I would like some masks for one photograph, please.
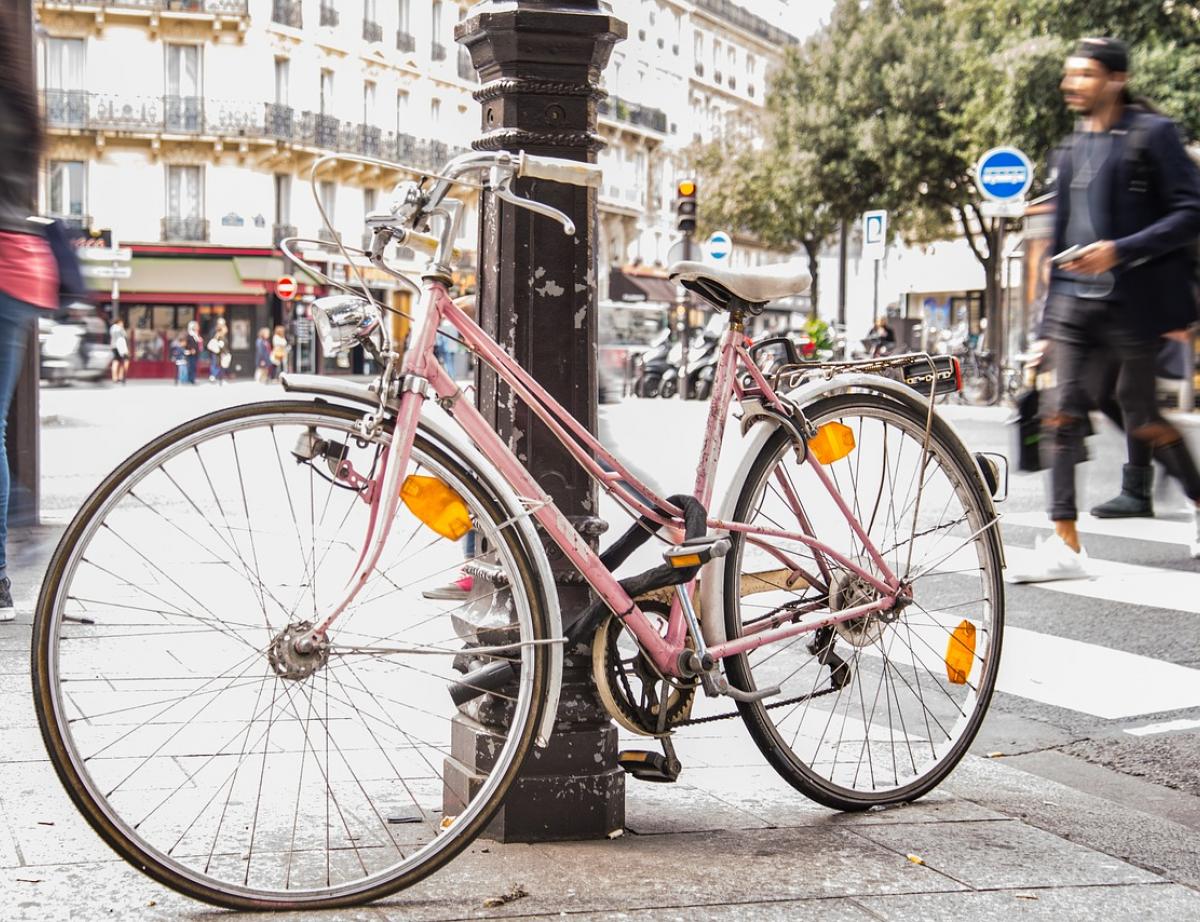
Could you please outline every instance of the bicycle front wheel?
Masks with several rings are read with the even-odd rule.
[[[935,416],[927,451],[924,447],[926,416],[907,404],[876,394],[849,394],[822,399],[805,411],[815,427],[835,422],[850,429],[854,447],[845,457],[824,467],[834,489],[891,569],[911,589],[912,603],[782,640],[725,660],[730,681],[745,691],[780,686],[780,695],[739,707],[751,735],[774,768],[808,797],[835,809],[854,810],[915,799],[933,789],[966,752],[986,712],[998,670],[1004,606],[998,523],[971,458],[944,422]],[[880,598],[882,593],[857,572],[800,540],[800,534],[816,538],[871,575],[882,578],[882,572],[808,462],[799,460],[791,436],[782,428],[766,442],[739,491],[734,519],[797,537],[764,540],[736,531],[724,571],[726,631],[731,638],[802,620],[819,620]]]
[[[154,878],[194,898],[237,909],[335,908],[375,899],[416,882],[460,852],[487,824],[531,749],[544,703],[547,675],[548,608],[533,559],[485,475],[418,432],[408,473],[438,479],[465,503],[476,533],[476,576],[470,590],[445,591],[465,563],[460,547],[429,530],[402,505],[376,570],[322,643],[306,651],[292,642],[336,605],[354,571],[372,513],[364,484],[379,472],[388,433],[365,439],[353,426],[362,414],[348,408],[290,401],[230,408],[185,424],[139,450],[102,483],[69,526],[51,562],[34,625],[33,680],[41,730],[56,771],[87,820],[118,853]],[[447,692],[470,670],[503,659],[513,667],[505,688],[458,709]],[[464,723],[489,730],[486,756],[451,745]]]

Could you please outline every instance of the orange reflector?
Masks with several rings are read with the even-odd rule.
[[[945,659],[948,679],[952,684],[965,684],[972,668],[975,650],[975,625],[964,618],[949,637]]]
[[[816,435],[808,443],[810,449],[818,461],[825,466],[845,457],[855,449],[855,440],[852,430],[846,425],[836,422],[829,422],[819,428]]]
[[[684,568],[692,566],[697,566],[701,564],[701,558],[699,554],[690,554],[692,555],[674,556],[669,559],[673,568]]]
[[[400,491],[402,500],[417,518],[437,533],[452,540],[457,540],[471,530],[472,524],[467,506],[454,490],[437,478],[410,474],[404,481]]]

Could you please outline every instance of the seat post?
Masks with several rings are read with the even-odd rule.
[[[735,307],[731,306],[730,311],[730,329],[736,332],[740,333],[744,332],[744,311],[739,307]]]

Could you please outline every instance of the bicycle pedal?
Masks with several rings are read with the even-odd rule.
[[[668,759],[664,754],[643,750],[628,750],[618,753],[618,763],[622,769],[638,780],[660,783],[671,783],[677,780],[680,770],[679,761]]]

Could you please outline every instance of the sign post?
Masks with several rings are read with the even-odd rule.
[[[888,232],[888,212],[884,210],[873,210],[864,213],[862,230],[863,238],[863,256],[874,261],[873,321],[879,319],[879,287],[880,261],[885,258]]]
[[[984,201],[981,206],[981,213],[992,221],[989,236],[989,251],[991,255],[991,266],[987,283],[988,339],[1000,369],[1004,367],[1007,339],[1007,320],[1001,307],[1001,274],[1004,270],[1004,241],[1007,219],[1023,217],[1025,209],[1025,197],[1033,182],[1034,171],[1031,161],[1021,150],[1011,147],[997,147],[986,152],[980,159],[976,167],[976,184]],[[994,399],[999,400],[999,387]]]

